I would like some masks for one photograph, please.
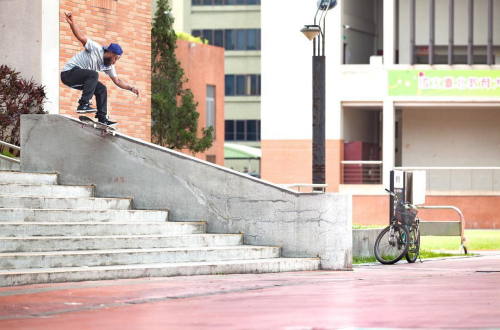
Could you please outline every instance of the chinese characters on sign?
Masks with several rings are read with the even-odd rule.
[[[407,70],[393,70],[389,72],[389,96],[473,96],[496,97],[500,96],[500,70]]]

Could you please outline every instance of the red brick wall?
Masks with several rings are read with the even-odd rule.
[[[498,213],[498,206],[500,203],[500,196],[427,196],[425,205],[449,205],[458,207],[463,212],[467,229],[500,229],[500,217]],[[389,205],[389,197],[386,195],[371,196],[353,195],[353,223],[367,225],[384,225],[388,223]],[[450,221],[459,220],[459,216],[454,211],[446,210],[420,210],[419,215],[420,219],[428,221]]]
[[[118,128],[120,132],[149,142],[151,138],[151,72],[150,68],[151,58],[151,1],[123,0],[60,0],[60,69],[75,54],[83,49],[81,44],[73,35],[64,18],[64,12],[71,11],[75,21],[86,35],[102,45],[107,45],[112,42],[119,43],[125,52],[115,66],[119,77],[141,91],[140,99],[128,91],[122,90],[113,83],[106,74],[100,72],[100,81],[108,87],[108,112],[111,119],[119,122]],[[67,87],[60,83],[60,113],[77,117],[75,112],[81,92]]]
[[[189,81],[184,86],[191,89],[198,105],[197,109],[200,114],[198,126],[200,130],[205,127],[206,119],[205,113],[206,103],[206,93],[207,85],[214,85],[216,93],[216,123],[215,132],[216,134],[213,146],[204,153],[194,155],[201,159],[207,160],[207,156],[215,156],[215,162],[220,165],[224,165],[224,88],[224,48],[192,43],[178,39],[177,44],[176,55]],[[190,151],[184,150],[185,154]]]

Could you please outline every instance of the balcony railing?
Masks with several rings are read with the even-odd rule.
[[[342,161],[342,184],[382,184],[382,161]]]

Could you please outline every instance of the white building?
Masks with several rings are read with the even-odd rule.
[[[500,200],[500,64],[500,41],[500,23],[493,19],[500,17],[500,0],[342,0],[328,13],[326,33],[326,173],[330,191],[345,191],[354,193],[353,221],[359,223],[387,223],[388,203],[383,187],[388,187],[389,171],[397,167],[427,169],[427,202],[460,206],[465,214],[469,227],[500,227],[500,217],[495,214],[495,206]],[[261,5],[262,25],[262,178],[279,183],[311,182],[312,90],[312,44],[299,32],[303,25],[311,24],[316,10],[316,1],[296,1],[283,8],[283,1],[263,0]],[[412,37],[412,16],[416,24]],[[437,213],[436,217],[449,216]]]

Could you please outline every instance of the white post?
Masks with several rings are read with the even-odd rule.
[[[395,164],[395,109],[394,104],[392,100],[384,100],[383,107],[383,147],[382,145],[383,153],[383,185],[388,188],[390,183],[390,171],[394,168]]]
[[[59,78],[60,80],[59,45],[60,36],[59,27],[59,0],[52,0],[50,1],[42,1],[42,24],[41,28],[42,32],[41,55],[41,82],[45,87],[47,99],[45,106],[45,110],[52,114],[59,114]]]
[[[395,4],[395,0],[383,0],[383,59],[385,65],[391,65],[395,64]]]

